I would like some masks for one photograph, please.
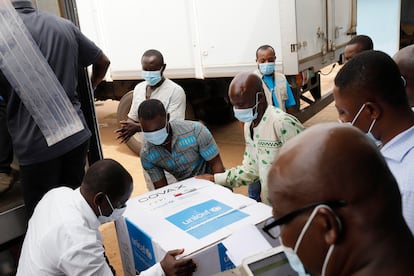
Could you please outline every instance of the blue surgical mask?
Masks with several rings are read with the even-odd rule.
[[[102,214],[100,206],[98,206],[98,209],[100,214],[98,218],[99,222],[102,224],[109,222],[115,221],[120,218],[121,218],[124,212],[125,212],[126,206],[122,208],[114,208],[107,195],[105,195],[106,199],[110,206],[112,210],[112,212],[109,216],[105,216]]]
[[[150,86],[154,86],[160,82],[162,78],[161,74],[161,70],[157,70],[159,71],[142,71],[142,76],[144,79],[149,85]]]
[[[371,123],[371,124],[367,132],[366,133],[367,137],[371,139],[376,145],[378,147],[380,147],[382,144],[382,142],[374,137],[374,136],[371,132],[376,122],[376,119],[374,119]],[[349,124],[353,126],[363,109],[365,108],[366,104],[364,103],[359,110],[352,121],[350,122],[342,122],[344,123]],[[341,122],[343,121],[339,121]]]
[[[266,63],[259,63],[259,68],[260,72],[264,75],[270,75],[274,73],[275,67],[275,63],[273,62],[270,62]]]
[[[168,136],[168,132],[167,129],[168,121],[165,126],[165,127],[155,131],[149,132],[143,132],[144,138],[144,139],[152,144],[156,145],[160,145],[164,143]]]
[[[291,267],[301,276],[307,276],[311,274],[307,273],[297,253],[301,242],[312,221],[317,213],[318,209],[323,208],[327,209],[334,213],[332,209],[326,205],[322,204],[315,207],[305,224],[301,231],[294,247],[294,249],[283,245],[282,237],[279,237],[280,242],[283,249]],[[334,243],[329,248],[324,260],[321,273],[322,276],[325,276],[328,263],[334,249]],[[340,224],[339,218],[337,218],[337,219]]]
[[[256,93],[256,102],[254,106],[250,108],[242,109],[236,109],[234,106],[233,109],[235,118],[242,122],[247,123],[252,121],[256,119],[258,115],[257,107],[258,103],[258,94],[261,92],[257,92],[259,93]]]

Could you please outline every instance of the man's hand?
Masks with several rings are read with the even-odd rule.
[[[203,174],[201,175],[194,176],[196,177],[194,178],[207,180],[213,182],[214,182],[214,175],[212,174]]]
[[[192,259],[183,259],[177,260],[175,257],[183,253],[185,249],[175,249],[177,250],[168,251],[163,259],[160,263],[163,270],[166,275],[166,276],[181,275],[190,275],[197,270],[197,266],[193,261]]]
[[[118,129],[114,132],[118,133],[117,139],[119,139],[121,143],[126,143],[133,135],[141,130],[140,124],[131,120],[122,120],[124,121],[120,121],[121,128]]]

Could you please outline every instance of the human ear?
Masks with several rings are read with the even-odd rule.
[[[166,64],[164,63],[160,70],[161,71],[161,75],[162,75],[166,67]]]
[[[338,241],[343,230],[342,228],[342,224],[339,218],[332,210],[324,208],[322,208],[318,210],[319,215],[322,217],[324,225],[323,224],[325,242],[330,245],[334,244]]]
[[[370,112],[371,119],[374,120],[374,119],[378,120],[382,112],[381,106],[378,103],[374,102],[366,102],[365,105],[366,105],[366,109]]]
[[[105,194],[102,192],[98,192],[98,194],[97,192],[93,198],[93,202],[94,202],[96,206],[101,206],[101,205],[105,198]]]

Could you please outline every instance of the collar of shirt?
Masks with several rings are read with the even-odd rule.
[[[412,126],[412,127],[401,133],[396,136],[390,141],[381,148],[381,152],[384,157],[390,159],[394,160],[398,162],[401,162],[405,156],[414,146],[414,126]]]
[[[20,0],[18,1],[13,1],[12,3],[13,7],[17,10],[23,9],[29,11],[34,11],[35,9],[33,3],[29,0]]]
[[[80,192],[80,188],[77,188],[74,192],[73,197],[74,201],[83,215],[90,229],[98,229],[100,225],[100,223],[96,215],[86,200]]]

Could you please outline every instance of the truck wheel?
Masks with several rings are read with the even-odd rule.
[[[132,104],[133,95],[133,91],[130,91],[124,95],[121,99],[118,106],[117,112],[117,116],[118,122],[122,120],[126,120]],[[131,137],[127,143],[128,147],[135,153],[139,156],[140,156],[141,147],[142,147],[140,136],[137,132],[135,135]]]

